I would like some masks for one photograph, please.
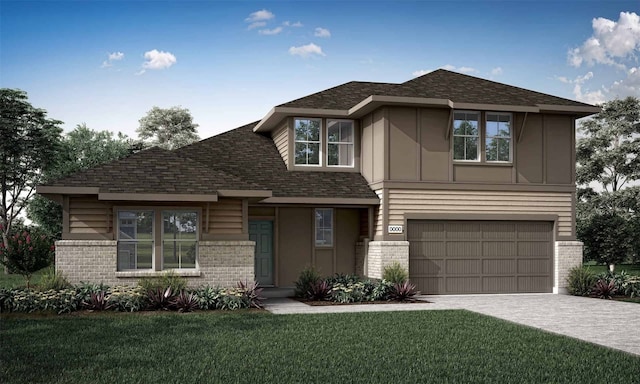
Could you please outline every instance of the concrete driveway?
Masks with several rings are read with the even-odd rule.
[[[275,314],[294,314],[363,312],[386,311],[463,309],[491,316],[524,325],[567,336],[635,354],[640,356],[640,304],[553,294],[516,294],[512,295],[468,295],[420,296],[432,303],[418,304],[392,304],[378,305],[372,304],[337,306],[311,306],[286,298],[272,298],[265,301],[265,308]]]
[[[464,309],[567,336],[635,354],[640,356],[640,304],[563,295],[545,294],[520,294],[510,295],[423,296],[428,300],[442,307],[446,307]]]

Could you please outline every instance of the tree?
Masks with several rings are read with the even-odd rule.
[[[145,116],[139,120],[140,125],[137,131],[139,138],[148,144],[171,150],[184,146],[199,140],[197,132],[198,124],[193,123],[193,119],[188,109],[177,107],[173,107],[165,109],[154,106]]]
[[[55,165],[56,153],[58,153],[62,129],[59,126],[62,122],[47,118],[45,110],[35,108],[29,103],[26,92],[15,89],[1,88],[0,93],[0,197],[0,223],[3,247],[7,248],[14,223],[19,217],[25,207],[27,201],[34,195],[36,186],[42,179],[43,173]]]
[[[0,244],[0,259],[10,273],[15,273],[20,274],[25,277],[27,289],[29,288],[31,276],[37,271],[50,265],[53,260],[54,254],[54,247],[52,239],[37,228],[14,228],[16,231],[8,236],[8,240],[6,244]]]
[[[45,180],[52,180],[126,156],[134,151],[135,143],[125,135],[119,133],[115,135],[109,131],[96,131],[89,128],[84,123],[76,126],[74,130],[65,135],[58,150],[56,165],[46,171],[44,176]],[[62,231],[62,208],[59,203],[50,200],[37,195],[29,202],[27,211],[28,217],[46,233],[55,238],[60,238]]]
[[[577,170],[578,195],[577,208],[577,236],[585,243],[585,259],[612,264],[628,259],[640,259],[640,222],[640,188],[634,185],[640,178],[640,99],[632,97],[620,100],[613,100],[602,105],[602,111],[591,119],[581,124],[580,131],[584,136],[578,140],[576,157],[578,165]]]

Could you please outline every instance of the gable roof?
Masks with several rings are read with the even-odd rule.
[[[368,183],[360,173],[354,172],[300,171],[288,171],[272,139],[268,135],[253,132],[256,122],[244,126],[175,150],[177,155],[195,160],[212,170],[220,170],[244,180],[249,180],[265,189],[271,190],[274,197],[362,199],[377,199],[377,195],[369,188]]]
[[[259,185],[239,178],[229,174],[219,169],[212,169],[193,160],[178,155],[172,151],[153,147],[123,158],[91,168],[45,184],[39,190],[45,190],[49,187],[64,187],[97,188],[99,193],[124,194],[184,194],[215,195],[216,191],[223,189],[263,190]]]

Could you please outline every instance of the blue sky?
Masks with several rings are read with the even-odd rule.
[[[83,122],[93,129],[119,131],[133,137],[140,118],[154,106],[167,107],[179,105],[190,110],[203,138],[261,119],[273,106],[352,80],[390,82],[404,82],[419,74],[442,67],[517,86],[593,103],[629,95],[640,96],[640,7],[639,1],[440,1],[298,1],[259,2],[183,1],[46,1],[0,1],[0,86],[26,90],[33,105],[47,110],[50,117],[64,121],[67,131]]]

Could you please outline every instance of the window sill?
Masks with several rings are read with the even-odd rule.
[[[508,167],[512,167],[514,163],[510,162],[491,162],[469,161],[464,161],[454,160],[452,165],[459,165],[480,166],[487,166]]]
[[[163,270],[163,271],[145,270],[116,271],[116,278],[127,278],[150,277],[160,277],[164,276],[168,271],[172,272],[176,275],[182,277],[201,277],[201,271],[196,269],[192,270]]]

